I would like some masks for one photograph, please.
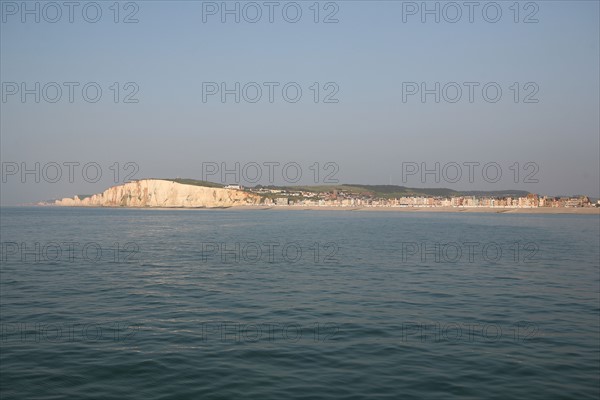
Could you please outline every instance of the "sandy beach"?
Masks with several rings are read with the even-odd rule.
[[[235,206],[227,209],[234,210],[296,210],[300,211],[304,210],[315,211],[356,211],[379,212],[402,212],[423,213],[427,212],[446,213],[491,213],[514,214],[569,214],[592,215],[600,215],[600,208],[596,207],[580,208],[554,208],[550,207],[530,208],[502,208],[480,207],[361,207],[347,207],[317,206]]]

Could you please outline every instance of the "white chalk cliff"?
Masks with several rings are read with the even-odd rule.
[[[147,179],[127,183],[109,188],[102,193],[80,199],[78,196],[57,200],[54,205],[61,206],[117,207],[155,207],[174,208],[187,207],[191,208],[204,207],[209,208],[261,204],[262,196],[240,190],[209,187],[177,183],[169,180]]]

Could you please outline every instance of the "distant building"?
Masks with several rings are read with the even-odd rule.
[[[226,189],[232,189],[241,190],[244,188],[240,185],[236,185],[230,184],[223,187]]]

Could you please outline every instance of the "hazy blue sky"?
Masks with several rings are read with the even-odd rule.
[[[34,175],[6,175],[1,185],[2,205],[99,192],[116,183],[110,166],[118,161],[122,180],[126,161],[140,166],[134,177],[202,177],[203,162],[233,163],[297,162],[304,173],[299,183],[313,183],[312,165],[318,161],[322,174],[327,161],[340,166],[335,177],[342,183],[399,184],[414,187],[447,187],[459,190],[501,189],[516,188],[549,195],[578,194],[600,196],[599,5],[598,1],[554,1],[477,3],[471,23],[466,2],[427,2],[427,8],[440,8],[440,22],[436,24],[435,15],[421,15],[422,2],[380,1],[319,2],[319,23],[314,22],[315,1],[277,2],[271,24],[264,0],[257,2],[263,17],[255,24],[244,20],[254,18],[256,7],[239,2],[240,22],[236,24],[234,15],[210,15],[222,2],[180,1],[142,1],[119,4],[118,24],[114,22],[114,1],[79,2],[69,23],[69,9],[58,2],[63,17],[53,24],[57,8],[44,2],[27,2],[30,9],[40,8],[40,23],[35,23],[35,15],[22,14],[22,2],[2,2],[1,41],[1,155],[4,173],[22,162],[32,170],[36,162],[47,169],[36,184]],[[441,167],[478,161],[473,182],[468,182],[466,165],[458,182],[427,175],[424,182],[419,174],[402,177],[403,163],[425,163],[432,170],[438,161]],[[263,89],[262,98],[255,104],[228,94],[223,104],[219,93],[203,99],[203,82],[226,83],[228,88],[256,81]],[[433,94],[407,96],[408,82],[425,83],[429,89],[456,81],[462,88],[462,98],[454,104],[455,86],[449,85],[437,104]],[[103,89],[99,102],[91,103],[82,98],[81,87],[94,81]],[[82,178],[81,165],[97,162],[104,175],[93,184]],[[296,104],[283,99],[281,87],[295,81],[303,91]],[[481,167],[490,162],[502,169],[502,179],[483,178]],[[482,87],[491,81],[490,101],[498,85],[503,95],[495,104],[482,97]],[[21,99],[21,82],[31,89],[40,82],[40,103],[32,93]],[[294,19],[296,3],[303,12],[298,23],[287,22],[281,12],[287,4],[287,20]],[[79,162],[72,184],[68,181],[66,162]],[[63,177],[55,183],[49,182],[54,176],[52,161],[62,165]],[[271,104],[265,82],[278,82]],[[473,102],[469,102],[466,82],[476,82]],[[124,103],[125,95],[137,88],[136,103]],[[65,82],[77,82],[71,104]],[[62,86],[62,97],[54,104],[55,88],[49,81]],[[336,103],[325,103],[323,99],[337,88]],[[313,82],[320,83],[319,102],[314,102]],[[275,168],[275,183],[283,184],[281,167]],[[96,3],[103,12],[97,23],[86,22],[95,18]],[[456,16],[456,3],[463,15],[456,23],[448,22]],[[114,82],[120,82],[118,103],[114,99]],[[132,11],[138,23],[122,23]],[[331,12],[338,23],[322,23]],[[503,12],[498,22],[492,24],[497,8]],[[247,99],[255,96],[254,88],[248,86]],[[514,162],[521,172],[514,183]],[[524,181],[529,172],[538,182]],[[537,19],[538,23],[524,23],[524,19]],[[515,83],[520,89],[515,103]],[[226,3],[232,10],[237,2]]]

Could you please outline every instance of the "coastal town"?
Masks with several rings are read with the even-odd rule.
[[[264,204],[278,206],[347,207],[406,207],[433,208],[437,207],[492,208],[539,208],[543,207],[558,208],[571,208],[600,207],[600,200],[594,203],[587,196],[557,197],[542,196],[535,194],[529,194],[520,197],[514,196],[497,197],[481,196],[417,196],[383,197],[371,192],[355,193],[351,191],[337,190],[317,192],[302,190],[295,190],[291,188],[244,188],[238,185],[229,185],[224,187],[230,189],[244,190],[265,196]]]

